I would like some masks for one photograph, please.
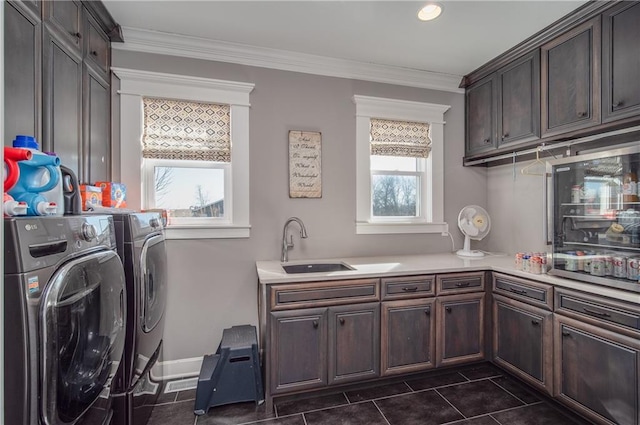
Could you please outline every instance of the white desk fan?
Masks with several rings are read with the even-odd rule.
[[[463,249],[457,251],[457,255],[465,257],[481,257],[485,255],[483,252],[470,249],[470,240],[482,240],[489,232],[491,225],[490,219],[488,213],[482,208],[476,205],[470,205],[464,207],[460,212],[458,218],[458,227],[465,236]]]

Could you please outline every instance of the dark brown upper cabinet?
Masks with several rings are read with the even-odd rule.
[[[496,116],[497,112],[496,97],[496,76],[493,74],[467,88],[465,99],[466,109],[466,154],[470,155],[489,151],[497,147],[496,132]]]
[[[35,2],[22,3],[10,2],[4,2],[4,60],[5,66],[4,83],[5,96],[4,136],[4,146],[10,146],[16,135],[33,135],[39,142],[41,138],[41,120],[42,92],[41,88],[42,70],[41,60],[42,52],[42,25],[38,14],[34,13]]]
[[[79,1],[72,0],[68,1],[43,1],[43,9],[44,21],[51,31],[55,31],[63,39],[67,42],[69,47],[76,49],[76,51],[81,52],[83,46],[82,41],[84,34],[82,34],[82,6]]]
[[[555,135],[592,126],[600,123],[600,71],[601,33],[600,16],[596,16],[546,44],[541,47],[542,120],[542,137]]]
[[[624,1],[619,5],[603,13],[603,60],[602,70],[603,78],[602,103],[603,121],[608,122],[640,114],[640,84],[638,80],[640,76],[640,3],[628,1]]]
[[[498,95],[497,113],[498,147],[527,142],[539,139],[540,135],[540,52],[536,50],[498,71],[497,79]]]

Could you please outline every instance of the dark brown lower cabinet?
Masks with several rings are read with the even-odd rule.
[[[483,292],[448,296],[437,298],[437,316],[436,345],[437,349],[436,360],[436,366],[462,363],[484,359],[484,305],[485,294]]]
[[[435,351],[435,299],[415,299],[413,300],[389,301],[381,303],[382,315],[381,336],[382,376],[421,371],[434,367]]]
[[[544,392],[552,394],[553,369],[552,364],[553,359],[552,342],[553,325],[551,312],[514,300],[498,295],[493,295],[493,359],[495,363],[503,367]]]
[[[274,348],[269,366],[271,393],[275,394],[285,392],[323,387],[327,384],[327,364],[326,357],[327,335],[327,308],[315,308],[271,313],[270,338],[270,346]]]
[[[556,314],[554,320],[555,347],[554,352],[555,374],[555,396],[562,402],[599,424],[636,425],[640,423],[639,410],[640,405],[639,390],[640,340],[621,335],[586,323]]]
[[[372,303],[329,307],[329,384],[335,384],[377,377],[380,373],[380,312],[379,303]]]

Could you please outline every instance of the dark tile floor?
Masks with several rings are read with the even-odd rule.
[[[442,372],[438,371],[418,377],[409,377],[403,381],[332,394],[287,401],[275,401],[275,413],[266,413],[264,404],[256,407],[255,403],[241,403],[211,408],[205,415],[197,417],[193,414],[195,395],[195,390],[162,395],[153,411],[148,425],[232,425],[245,424],[268,425],[427,425],[443,424],[455,425],[585,425],[589,423],[554,403],[541,394],[516,380],[489,363],[485,363]]]

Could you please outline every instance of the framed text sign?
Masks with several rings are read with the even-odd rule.
[[[321,132],[292,131],[289,131],[289,194],[290,198],[322,198],[321,168]]]

